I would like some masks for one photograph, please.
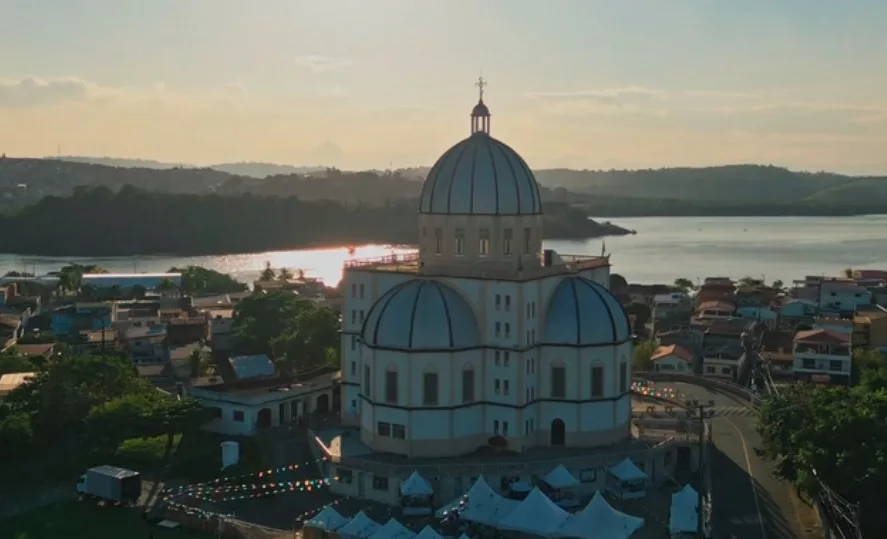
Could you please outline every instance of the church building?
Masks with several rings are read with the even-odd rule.
[[[482,447],[499,446],[516,453],[556,446],[582,448],[614,445],[631,438],[631,364],[633,344],[629,321],[620,303],[609,291],[609,258],[605,256],[570,256],[543,249],[543,206],[538,185],[529,166],[515,150],[491,135],[491,113],[484,101],[484,81],[479,80],[480,98],[470,114],[470,135],[446,151],[431,168],[422,190],[417,221],[419,242],[416,253],[348,262],[345,267],[342,346],[342,424],[357,429],[360,441],[372,451],[415,458],[465,456]]]

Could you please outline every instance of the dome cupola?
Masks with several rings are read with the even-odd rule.
[[[610,346],[630,341],[632,334],[628,317],[621,303],[608,289],[589,279],[578,276],[571,276],[565,278],[558,284],[549,301],[546,313],[541,344],[546,345],[579,346]]]
[[[400,351],[456,351],[479,347],[482,342],[478,323],[472,307],[456,290],[440,282],[426,279],[413,279],[400,284],[385,293],[371,307],[362,327],[361,336],[363,343],[369,347]]]
[[[539,187],[532,172],[520,155],[507,145],[490,135],[489,110],[483,99],[483,92],[486,82],[481,78],[478,83],[480,90],[480,98],[471,115],[472,124],[471,135],[446,151],[432,167],[426,179],[420,198],[419,213],[431,214],[486,215],[537,215],[543,213]]]

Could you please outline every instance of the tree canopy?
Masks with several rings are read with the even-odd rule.
[[[275,358],[279,369],[290,373],[302,371],[330,362],[337,363],[337,352],[339,345],[340,322],[337,314],[330,309],[319,306],[312,301],[301,298],[289,291],[274,291],[266,294],[257,293],[241,301],[235,308],[235,326],[238,332],[237,348],[243,353],[263,353]]]
[[[810,497],[819,493],[821,487],[817,478],[843,498],[860,505],[864,528],[875,537],[887,526],[887,520],[883,511],[883,486],[887,480],[887,403],[887,391],[880,389],[874,390],[864,385],[852,389],[804,384],[795,384],[781,388],[778,394],[766,398],[760,410],[759,426],[762,442],[759,452],[774,462],[778,476],[794,483],[799,490]]]
[[[224,273],[198,266],[191,265],[184,268],[170,268],[169,273],[181,273],[182,277],[182,288],[185,293],[195,296],[234,293],[241,292],[248,289],[247,285]]]
[[[634,371],[649,371],[653,370],[653,364],[652,357],[656,350],[657,346],[655,341],[645,341],[636,345],[634,349],[632,365]]]
[[[0,451],[4,457],[18,458],[53,450],[60,447],[75,447],[85,451],[96,445],[112,451],[124,440],[131,437],[144,437],[164,434],[170,436],[198,426],[205,420],[203,409],[192,399],[178,399],[160,392],[139,376],[129,358],[122,355],[74,355],[65,351],[44,362],[33,365],[36,375],[34,379],[11,392],[0,406]]]

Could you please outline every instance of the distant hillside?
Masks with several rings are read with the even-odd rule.
[[[48,160],[58,160],[125,168],[169,169],[178,168],[206,168],[237,175],[259,178],[276,175],[303,174],[308,174],[326,170],[327,167],[319,166],[295,166],[256,162],[224,163],[202,167],[197,165],[182,163],[169,163],[152,160],[99,157],[69,156],[63,156],[58,158],[52,157],[47,157]]]
[[[621,215],[756,215],[755,211],[765,211],[767,215],[799,215],[852,214],[865,208],[887,207],[887,177],[853,177],[830,173],[795,172],[779,167],[755,165],[732,166],[625,171],[583,171],[560,169],[536,170],[535,174],[541,185],[543,200],[585,206],[591,215],[614,217]],[[305,200],[334,200],[351,204],[377,204],[418,198],[427,170],[420,167],[392,172],[348,172],[330,168],[318,172],[316,168],[253,163],[232,163],[213,168],[182,167],[151,161],[106,159],[107,164],[92,164],[80,161],[76,157],[63,160],[0,158],[0,207],[15,207],[33,203],[45,196],[69,196],[78,186],[105,186],[115,191],[128,184],[159,192],[231,195],[249,194],[286,197],[295,196]],[[316,171],[305,173],[281,173],[289,170]],[[768,209],[753,210],[764,204]]]

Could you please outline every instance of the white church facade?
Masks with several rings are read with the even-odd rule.
[[[341,421],[349,433],[330,445],[340,448],[342,460],[331,457],[339,478],[330,487],[342,494],[386,500],[388,480],[380,477],[380,460],[371,455],[407,457],[410,466],[420,466],[424,459],[433,461],[437,471],[443,461],[461,462],[461,471],[428,473],[452,477],[454,493],[472,476],[470,455],[483,448],[519,456],[573,448],[582,456],[587,448],[616,448],[632,444],[631,361],[634,348],[629,320],[620,302],[609,291],[610,262],[607,256],[566,256],[542,248],[542,204],[539,187],[528,165],[514,150],[490,135],[490,113],[483,101],[483,84],[481,80],[481,97],[471,114],[471,134],[444,153],[429,172],[422,191],[418,215],[419,244],[416,253],[349,262],[345,265],[342,344]],[[345,446],[359,443],[371,464],[359,472],[355,454],[346,459]],[[598,474],[576,469],[594,483]]]
[[[431,169],[423,188],[418,216],[419,248],[414,258],[357,262],[346,268],[344,289],[342,423],[360,428],[360,439],[372,449],[412,457],[459,456],[488,444],[493,436],[511,452],[542,446],[602,446],[629,437],[632,341],[628,319],[619,301],[608,292],[609,264],[605,257],[563,260],[557,253],[542,251],[542,204],[538,186],[527,164],[514,150],[490,135],[490,114],[482,98],[471,114],[471,135],[448,150]]]

